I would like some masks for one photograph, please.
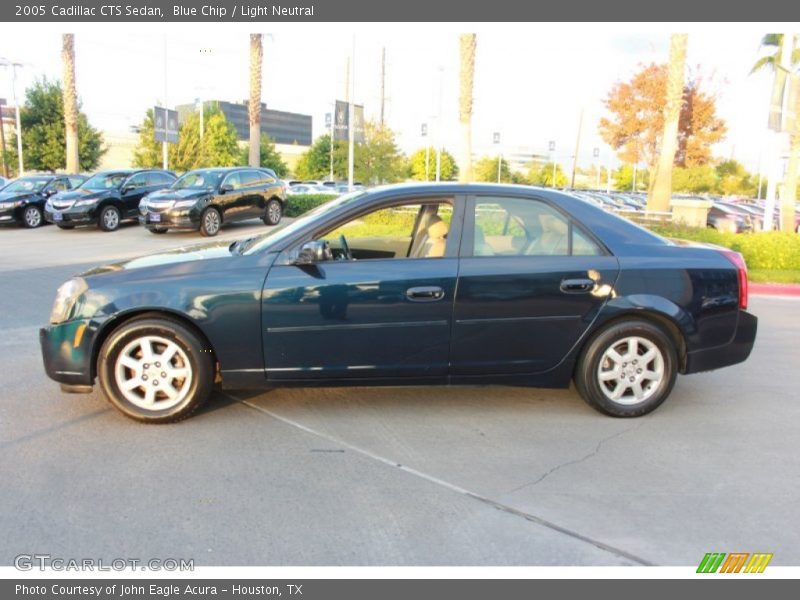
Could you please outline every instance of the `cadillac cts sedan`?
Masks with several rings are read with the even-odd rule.
[[[747,269],[740,255],[725,249],[670,242],[572,195],[524,186],[472,184],[425,184],[394,186],[342,195],[279,229],[248,239],[189,247],[94,268],[66,282],[58,290],[48,326],[39,332],[45,371],[67,391],[90,391],[96,381],[111,403],[129,417],[150,423],[173,422],[191,415],[208,398],[215,385],[233,389],[298,385],[485,384],[567,387],[572,379],[580,395],[597,410],[616,417],[636,417],[654,410],[669,396],[677,375],[716,369],[745,361],[754,345],[757,321],[748,311]]]

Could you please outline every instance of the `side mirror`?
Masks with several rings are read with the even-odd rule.
[[[136,188],[135,187],[135,186],[130,185],[126,185],[122,187],[121,192],[124,194],[128,193]]]
[[[230,184],[222,184],[220,188],[220,194],[221,192],[223,194],[234,190],[233,186]]]
[[[293,264],[298,265],[311,265],[332,259],[332,253],[328,242],[324,240],[306,242],[301,248]]]

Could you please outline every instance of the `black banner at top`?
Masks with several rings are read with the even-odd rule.
[[[640,0],[603,0],[530,1],[510,0],[432,2],[428,0],[379,1],[373,0],[292,0],[288,3],[271,3],[248,0],[138,0],[116,3],[112,0],[13,0],[0,4],[0,21],[9,22],[310,22],[593,22],[776,22],[785,23],[800,20],[800,3],[784,0],[761,0],[757,2],[720,2],[716,0],[671,0],[667,2],[648,2]]]

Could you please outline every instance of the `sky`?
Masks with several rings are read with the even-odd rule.
[[[355,102],[364,104],[367,119],[379,115],[381,48],[386,47],[386,119],[406,153],[423,146],[421,123],[428,123],[430,142],[440,139],[444,147],[457,155],[459,139],[458,110],[458,34],[467,30],[478,34],[474,95],[473,146],[475,154],[513,153],[523,148],[546,154],[549,140],[555,141],[558,160],[568,165],[575,150],[579,116],[584,111],[578,165],[592,165],[594,148],[600,148],[601,161],[616,164],[612,151],[602,142],[596,127],[605,112],[603,100],[616,81],[629,79],[642,64],[667,61],[670,32],[689,31],[688,68],[702,73],[718,96],[718,114],[728,122],[728,137],[714,148],[715,156],[740,160],[753,172],[758,169],[765,128],[771,78],[766,74],[748,74],[759,53],[760,38],[769,30],[798,31],[797,24],[538,24],[273,24],[171,24],[19,24],[0,35],[0,55],[25,64],[18,77],[18,95],[35,77],[61,78],[60,33],[75,32],[78,95],[92,125],[109,132],[122,132],[140,123],[147,108],[164,99],[170,105],[192,102],[197,98],[241,101],[248,96],[248,34],[264,26],[263,100],[270,108],[311,114],[315,137],[325,133],[325,116],[335,99],[344,99],[347,58],[354,52]],[[0,96],[11,100],[11,74],[0,69]],[[493,131],[501,134],[500,147],[492,145]]]

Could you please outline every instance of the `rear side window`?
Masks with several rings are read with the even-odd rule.
[[[473,256],[547,256],[598,255],[603,254],[602,249],[563,214],[541,201],[521,198],[480,198],[476,201],[474,211]]]

